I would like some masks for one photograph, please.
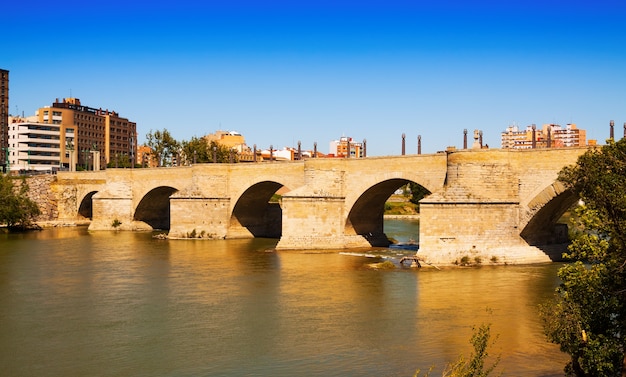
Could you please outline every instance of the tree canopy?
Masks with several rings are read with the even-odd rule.
[[[208,163],[215,162],[219,163],[238,162],[238,155],[230,148],[215,141],[208,142],[206,138],[193,136],[190,140],[177,141],[166,128],[160,131],[150,131],[146,136],[147,141],[146,145],[152,149],[153,153],[153,157],[157,162],[157,166],[180,165],[189,165],[195,163]]]
[[[22,228],[27,228],[31,226],[34,218],[41,213],[36,203],[31,200],[27,197],[28,187],[24,179],[19,187],[14,187],[13,179],[6,175],[0,175],[0,223],[6,225],[9,229]]]
[[[171,163],[171,158],[179,152],[180,145],[166,128],[161,131],[158,130],[154,131],[151,130],[146,134],[147,144],[152,150],[154,154],[153,155],[157,162],[157,166],[165,166],[169,163]]]
[[[220,144],[215,141],[208,142],[206,138],[193,136],[189,141],[183,141],[181,150],[183,159],[182,163],[186,164],[201,163],[207,163],[214,162],[214,153],[215,155],[215,162],[220,163],[226,163],[231,162],[231,155],[233,159],[233,162],[238,162],[238,158],[234,152],[228,147]]]
[[[541,312],[545,332],[549,340],[560,345],[561,350],[571,356],[570,362],[565,366],[567,376],[622,376],[624,372],[626,321],[626,139],[616,142],[609,140],[606,146],[590,150],[578,158],[577,165],[564,168],[559,175],[559,180],[580,197],[582,203],[577,207],[576,225],[568,251],[564,256],[572,261],[561,268],[558,273],[562,283],[557,287],[555,299],[541,306]]]
[[[409,199],[411,203],[418,205],[418,210],[419,208],[419,201],[425,197],[426,196],[432,194],[426,188],[416,183],[412,182],[408,184],[409,186],[411,198]]]

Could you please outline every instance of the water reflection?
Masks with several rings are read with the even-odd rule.
[[[442,270],[402,268],[387,272],[367,268],[373,259],[332,253],[271,252],[276,240],[169,241],[155,240],[148,233],[110,232],[89,233],[84,228],[51,230],[23,235],[0,235],[0,362],[8,375],[187,375],[235,376],[246,375],[279,376],[308,375],[341,376],[411,376],[417,368],[425,369],[435,364],[439,370],[470,348],[471,326],[492,322],[492,334],[500,334],[493,353],[502,353],[505,375],[559,375],[566,358],[555,346],[545,343],[537,316],[536,305],[551,294],[556,283],[556,265],[492,267]]]

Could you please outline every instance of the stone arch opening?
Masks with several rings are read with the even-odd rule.
[[[242,238],[257,237],[280,238],[282,233],[282,210],[279,202],[271,200],[274,194],[278,193],[283,186],[282,184],[271,181],[263,181],[255,184],[248,188],[239,198],[234,207],[231,218],[228,238]]]
[[[78,211],[78,215],[91,220],[93,217],[93,204],[92,199],[93,195],[97,193],[97,191],[93,191],[85,195],[81,201]]]
[[[566,190],[557,194],[548,200],[544,199],[541,206],[528,221],[519,234],[529,245],[537,247],[541,249],[553,260],[562,260],[561,254],[566,251],[567,246],[569,243],[567,224],[560,224],[559,219],[571,208],[578,202],[579,198],[570,190]],[[546,198],[546,194],[544,191],[540,197]],[[552,187],[548,189],[552,192]]]
[[[362,235],[373,247],[386,247],[390,245],[390,241],[384,231],[384,220],[385,204],[392,194],[397,190],[408,183],[417,183],[405,179],[395,178],[378,183],[366,190],[356,201],[352,207],[347,218],[345,229],[346,235]],[[421,185],[420,186],[430,194],[430,192]]]
[[[166,186],[162,186],[153,189],[143,196],[135,211],[134,218],[135,221],[141,221],[147,224],[154,229],[169,230],[170,228],[170,208],[169,197],[178,190],[172,187]]]

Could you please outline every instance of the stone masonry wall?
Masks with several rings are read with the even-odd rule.
[[[15,186],[19,188],[25,181],[29,188],[27,196],[37,204],[41,212],[41,214],[34,220],[38,222],[49,221],[53,221],[58,219],[57,201],[52,191],[51,184],[56,181],[56,176],[47,174],[43,175],[38,175],[25,178],[24,180],[20,179],[13,180]]]

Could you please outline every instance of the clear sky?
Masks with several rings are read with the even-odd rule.
[[[510,125],[575,123],[602,144],[609,135],[609,120],[615,120],[617,137],[622,137],[626,113],[626,5],[622,0],[566,1],[537,0],[477,1],[375,1],[305,0],[299,1],[191,0],[136,2],[132,1],[38,1],[22,0],[2,4],[2,33],[6,33],[0,49],[0,68],[10,70],[10,113],[33,115],[37,109],[65,97],[78,97],[85,106],[108,108],[137,123],[140,143],[148,131],[167,128],[178,141],[220,130],[236,130],[244,135],[247,143],[260,148],[294,146],[301,140],[303,149],[312,149],[315,141],[319,151],[326,153],[330,141],[346,135],[360,141],[367,139],[368,156],[400,154],[402,133],[406,134],[407,153],[417,153],[417,136],[422,136],[422,153],[432,153],[450,146],[462,147],[464,128],[468,129],[470,141],[474,129],[481,129],[487,145],[500,148],[500,134]]]

